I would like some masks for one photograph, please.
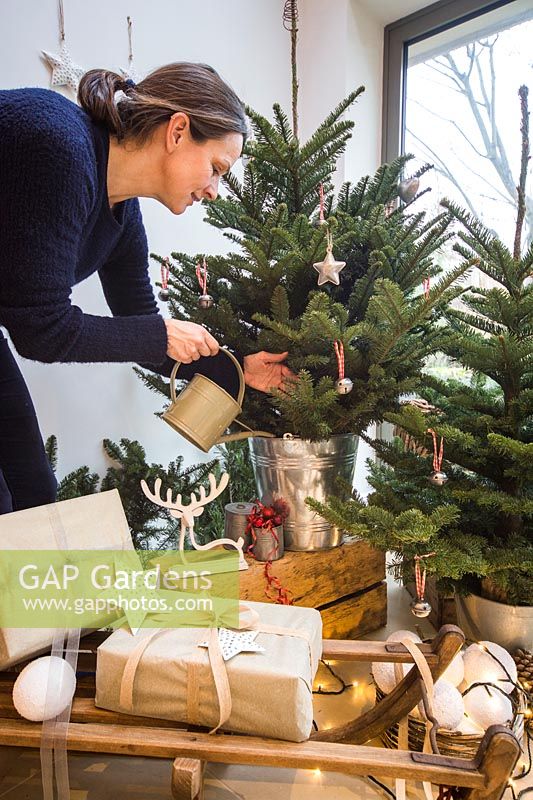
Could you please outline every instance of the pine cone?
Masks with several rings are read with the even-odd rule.
[[[533,652],[518,648],[513,652],[513,658],[517,666],[518,678],[522,684],[527,683],[533,688]]]

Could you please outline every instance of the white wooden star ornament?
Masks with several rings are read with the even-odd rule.
[[[67,86],[77,93],[79,81],[85,70],[73,62],[69,51],[64,40],[61,44],[59,56],[42,50],[44,56],[52,70],[51,81],[51,86]]]
[[[66,45],[65,24],[65,20],[63,0],[58,0],[59,27],[60,39],[61,42],[59,55],[53,54],[46,51],[42,52],[52,71],[51,82],[51,87],[60,86],[67,86],[77,94],[79,82],[85,71],[78,65],[74,63]]]
[[[265,648],[255,642],[259,631],[252,631],[236,632],[232,630],[224,628],[218,628],[218,637],[221,650],[224,661],[227,661],[239,653],[244,652],[265,652]],[[209,647],[208,641],[199,643],[199,647]]]
[[[331,234],[328,230],[327,239],[327,248],[325,257],[323,261],[312,264],[319,274],[318,285],[320,286],[328,282],[338,285],[340,284],[339,274],[346,264],[344,261],[336,261],[333,255],[332,248],[332,239]]]

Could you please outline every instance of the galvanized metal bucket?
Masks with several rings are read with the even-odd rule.
[[[323,503],[329,497],[339,493],[335,483],[338,475],[352,486],[359,438],[352,434],[343,434],[317,443],[295,438],[249,438],[249,445],[258,494],[263,503],[270,505],[276,500],[283,499],[287,505],[288,515],[284,522],[284,541],[286,550],[310,551],[327,549],[340,545],[342,540],[342,531],[322,518],[306,505],[305,498],[309,496]]]
[[[171,404],[161,416],[169,425],[191,443],[206,453],[216,444],[243,439],[252,436],[272,437],[272,434],[260,431],[253,431],[235,417],[241,413],[245,388],[244,377],[240,364],[232,353],[225,349],[221,349],[233,362],[239,374],[239,390],[237,400],[215,382],[203,375],[197,373],[178,396],[176,392],[175,381],[181,362],[176,362],[170,375]],[[239,433],[221,435],[226,428],[234,421],[247,430]]]

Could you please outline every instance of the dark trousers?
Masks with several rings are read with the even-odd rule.
[[[55,502],[57,483],[44,449],[43,441],[35,411],[26,383],[4,337],[0,330],[0,514]]]

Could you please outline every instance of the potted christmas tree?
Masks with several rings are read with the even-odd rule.
[[[469,264],[475,256],[478,268],[492,280],[489,288],[471,288],[462,298],[462,308],[448,309],[450,337],[442,342],[443,352],[468,371],[469,381],[440,380],[427,374],[419,393],[429,404],[423,413],[418,404],[405,404],[400,412],[386,416],[422,448],[405,447],[405,435],[402,440],[374,442],[382,463],[371,467],[371,481],[374,491],[366,503],[355,497],[347,503],[333,500],[326,506],[309,501],[323,516],[364,537],[376,546],[397,553],[397,568],[407,580],[413,576],[414,557],[431,553],[425,562],[428,572],[436,576],[441,590],[455,589],[460,624],[473,638],[493,640],[512,650],[517,647],[533,648],[533,285],[533,245],[522,249],[521,236],[525,213],[525,186],[529,153],[527,87],[520,87],[522,118],[522,153],[516,229],[512,251],[481,225],[479,221],[448,200],[442,204],[462,226],[455,249]]]
[[[286,548],[306,550],[332,546],[340,542],[340,530],[310,511],[304,501],[309,492],[322,501],[334,491],[333,480],[340,473],[351,484],[354,469],[358,434],[398,406],[398,397],[417,388],[425,357],[435,349],[444,332],[434,324],[441,311],[460,291],[455,282],[467,267],[463,264],[442,277],[433,257],[448,237],[449,213],[426,221],[423,213],[413,214],[411,206],[426,166],[407,180],[401,180],[408,158],[403,156],[354,184],[345,183],[335,197],[332,181],[336,165],[352,133],[353,121],[341,118],[363,91],[363,86],[345,98],[304,144],[298,138],[297,79],[293,80],[292,125],[278,104],[274,106],[274,122],[248,108],[255,139],[246,144],[243,179],[230,173],[224,181],[228,194],[207,206],[207,222],[219,228],[237,247],[233,253],[208,257],[208,281],[202,267],[205,254],[172,253],[168,291],[170,312],[181,318],[203,323],[220,342],[245,356],[257,351],[288,352],[288,364],[299,380],[270,396],[251,390],[246,395],[242,419],[252,428],[271,432],[275,438],[251,440],[251,453],[261,501],[269,503],[281,496],[291,508],[285,524]],[[168,396],[168,386],[160,377],[143,373],[146,384]],[[431,277],[432,289],[424,293],[421,286]]]

